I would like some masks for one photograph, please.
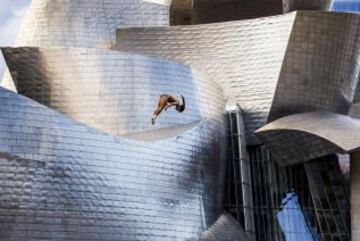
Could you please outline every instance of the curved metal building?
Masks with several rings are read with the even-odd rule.
[[[186,239],[199,236],[203,230],[214,222],[221,211],[223,187],[223,169],[221,129],[212,121],[197,122],[177,130],[171,129],[172,133],[161,139],[156,139],[167,133],[150,132],[143,140],[111,136],[88,127],[61,115],[35,102],[1,88],[0,93],[1,108],[0,109],[1,127],[0,168],[5,171],[1,181],[1,201],[0,226],[1,240],[41,240],[55,237],[61,240],[156,240]]]
[[[188,66],[170,61],[138,55],[107,50],[97,49],[55,47],[51,48],[5,48],[3,52],[10,70],[14,78],[17,91],[22,94],[38,102],[58,111],[83,123],[111,134],[118,135],[170,127],[206,120],[214,120],[222,123],[225,101],[221,88],[211,80],[207,75]],[[173,110],[165,111],[155,126],[151,125],[150,119],[157,104],[158,96],[167,93],[179,96],[183,95],[188,105],[185,112],[180,114]]]
[[[332,1],[257,0],[33,0],[15,46],[1,48],[9,70],[1,85],[13,88],[18,94],[0,87],[0,241],[58,240],[111,241],[197,241],[201,240],[238,241],[300,241],[344,241],[359,240],[360,180],[351,178],[351,197],[341,167],[342,157],[352,166],[351,175],[357,175],[360,169],[360,121],[348,116],[353,104],[360,73],[360,14],[326,12]],[[161,94],[170,94],[179,99],[183,96],[186,103],[185,111],[180,113],[172,109],[163,111],[153,126],[150,121]]]
[[[288,44],[287,49],[275,94],[273,99],[268,121],[271,121],[280,117],[295,113],[307,112],[319,110],[324,110],[342,114],[348,114],[354,98],[354,88],[357,84],[360,71],[360,65],[358,61],[360,57],[360,16],[355,14],[351,15],[340,13],[339,14],[324,12],[320,13],[312,12],[298,12],[298,16],[293,27],[293,31]],[[304,27],[305,23],[312,27]]]
[[[168,26],[170,23],[170,10],[171,0],[98,0],[94,1],[84,0],[32,0],[28,11],[16,41],[15,46],[30,46],[47,47],[59,46],[72,47],[101,48],[110,49],[115,45],[116,28]],[[11,90],[16,91],[10,74],[6,72],[1,85]]]
[[[322,111],[320,112],[308,112],[300,114],[291,115],[277,120],[266,125],[258,130],[257,133],[267,145],[275,159],[283,165],[290,165],[307,161],[334,153],[352,153],[360,148],[360,121],[347,116]],[[285,149],[289,150],[286,152],[282,151]]]
[[[57,46],[80,47],[110,48],[115,42],[115,32],[117,28],[138,27],[165,26],[169,25],[169,12],[171,0],[99,0],[95,1],[83,0],[70,1],[68,0],[33,0],[31,4],[23,24],[16,42],[16,46]]]
[[[273,119],[288,114],[321,109],[347,114],[352,103],[354,95],[354,87],[358,81],[359,71],[360,41],[359,30],[360,16],[353,14],[300,11],[293,13],[273,17],[216,24],[177,27],[128,29],[118,31],[116,48],[121,51],[128,51],[136,53],[142,53],[183,62],[197,67],[210,75],[215,76],[214,80],[223,88],[225,97],[239,103],[245,113],[244,119],[248,129],[248,140],[251,144],[257,142],[253,135],[255,130]],[[332,85],[327,85],[330,80]]]

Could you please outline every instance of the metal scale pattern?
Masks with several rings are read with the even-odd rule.
[[[311,112],[296,114],[281,118],[266,125],[258,130],[256,133],[267,145],[274,159],[284,166],[296,164],[304,162],[334,153],[351,153],[360,149],[360,120],[352,118],[349,116],[322,111]]]
[[[168,128],[203,120],[213,120],[222,121],[222,115],[225,102],[221,88],[215,83],[211,81],[207,75],[188,66],[165,60],[109,50],[84,48],[45,47],[39,48],[25,47],[23,48],[4,48],[3,52],[16,86],[18,92],[34,100],[81,122],[103,131],[116,135],[120,135],[162,128]],[[183,95],[188,105],[184,113],[178,113],[172,108],[163,112],[155,125],[151,125],[150,118],[157,105],[158,96],[164,93],[171,94],[181,99],[179,95]]]
[[[225,150],[222,114],[226,101],[242,105],[248,145],[266,143],[272,153],[286,159],[295,156],[294,161],[298,162],[334,152],[351,152],[358,149],[359,137],[350,131],[358,128],[358,123],[349,117],[340,116],[335,113],[347,114],[352,102],[359,75],[360,15],[302,11],[266,18],[188,26],[169,27],[171,16],[171,0],[33,0],[16,44],[19,48],[3,48],[14,82],[7,76],[4,85],[32,98],[32,100],[0,87],[0,169],[3,174],[0,180],[0,240],[22,241],[37,240],[116,240],[139,241],[198,240],[200,236],[204,238],[234,236],[241,241],[248,239],[227,215],[221,216],[224,190]],[[181,119],[172,111],[164,113],[156,128],[148,124],[158,94],[171,91],[184,95],[191,104]],[[231,20],[224,15],[227,3],[239,3],[234,0],[224,1],[219,11],[204,17],[203,13],[213,9],[214,1],[195,1],[191,22],[195,23]],[[263,0],[253,5],[254,9],[263,4],[276,3],[269,13],[253,12],[238,18],[249,18],[279,14],[281,9],[278,0]],[[301,114],[300,129],[293,135],[295,113],[319,110],[330,111],[329,115],[311,115]],[[308,1],[294,2],[289,0],[284,12],[307,8]],[[174,24],[189,22],[188,6],[180,10]],[[255,130],[271,121],[269,131],[259,132],[261,143],[254,135]],[[328,1],[318,0],[317,9],[328,8]],[[300,156],[296,151],[304,142],[312,144],[311,148],[304,147]],[[290,124],[280,118],[289,115]],[[289,126],[287,131],[282,132],[282,124]],[[324,122],[323,128],[314,128],[320,122]],[[284,159],[282,165],[294,164]],[[211,4],[206,11],[204,4]],[[346,134],[353,134],[349,141]]]
[[[3,48],[10,70],[19,94],[1,88],[0,93],[0,169],[3,174],[0,183],[0,240],[24,241],[35,240],[94,240],[160,241],[196,239],[217,220],[222,211],[224,187],[225,161],[223,115],[225,100],[222,91],[206,74],[189,66],[165,60],[109,50],[115,42],[115,29],[127,27],[169,26],[170,0],[81,0],[77,1],[65,0],[33,0],[16,44],[19,48]],[[172,109],[163,113],[155,126],[151,126],[150,119],[158,97],[161,93],[183,94],[188,102],[187,108],[181,116]],[[5,78],[5,87],[13,84],[11,78]],[[32,100],[18,94],[28,95]]]
[[[184,240],[198,236],[215,221],[221,212],[223,185],[222,134],[216,122],[210,120],[196,123],[174,135],[158,140],[137,140],[109,135],[72,120],[27,98],[1,88],[0,93],[0,142],[0,169],[2,174],[0,180],[0,222],[0,240],[97,240],[101,241],[106,240]],[[158,132],[154,131],[150,135],[156,137]]]
[[[318,110],[325,110],[343,114],[347,114],[351,106],[358,79],[360,65],[359,61],[360,51],[360,16],[356,14],[333,13],[304,11],[299,11],[292,13],[266,18],[191,26],[152,28],[146,28],[118,30],[116,49],[122,51],[128,51],[136,53],[143,53],[159,57],[182,61],[206,72],[222,87],[226,98],[239,104],[244,111],[244,119],[247,132],[247,140],[249,144],[256,144],[257,140],[253,135],[254,131],[268,122],[285,115]]]

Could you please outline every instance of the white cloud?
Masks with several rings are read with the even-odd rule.
[[[10,46],[14,45],[16,37],[22,21],[22,18],[20,17],[11,17],[7,22],[7,24],[1,27],[0,28],[0,45],[3,46]]]
[[[29,5],[19,6],[13,5],[12,8],[12,12],[13,16],[20,18],[23,18],[21,17],[25,16],[28,6]]]

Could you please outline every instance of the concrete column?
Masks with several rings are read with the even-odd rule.
[[[351,184],[351,192],[350,196],[351,202],[350,200],[351,210],[351,231],[352,241],[360,241],[360,151],[355,151],[357,152],[352,153],[350,158],[350,162]]]

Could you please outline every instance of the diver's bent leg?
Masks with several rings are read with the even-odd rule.
[[[160,115],[162,111],[165,107],[166,106],[159,106],[155,111],[152,118],[151,119],[152,125],[156,124],[155,123],[155,121],[159,115]]]

